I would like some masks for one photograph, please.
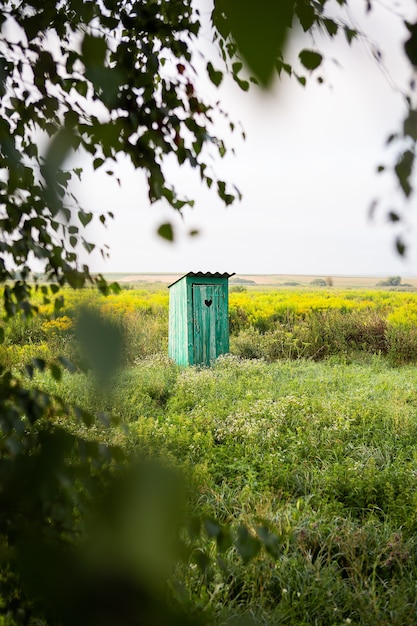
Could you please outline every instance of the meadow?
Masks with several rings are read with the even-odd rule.
[[[187,492],[183,540],[188,550],[171,565],[170,582],[177,601],[208,624],[400,625],[417,623],[417,515],[417,416],[417,293],[384,290],[286,289],[255,290],[232,286],[230,296],[231,354],[219,358],[210,368],[179,368],[167,358],[168,289],[126,289],[105,298],[90,290],[62,292],[56,305],[38,290],[38,315],[27,321],[16,317],[7,324],[0,359],[23,377],[32,376],[30,384],[99,416],[91,425],[81,424],[76,415],[55,421],[89,440],[118,445],[124,450],[163,460],[183,473]],[[125,340],[119,368],[105,392],[98,390],[94,374],[75,339],[79,312],[85,304],[100,311]],[[57,374],[58,354],[75,365]],[[31,358],[44,365],[30,370]]]

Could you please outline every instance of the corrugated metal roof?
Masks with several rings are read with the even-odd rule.
[[[169,285],[168,284],[168,288],[169,288],[175,284],[180,280],[182,280],[185,276],[195,278],[203,277],[208,278],[227,278],[227,279],[235,275],[235,273],[230,273],[232,274],[225,272],[226,273],[214,272],[216,273],[208,272],[203,272],[199,271],[201,272],[189,272]]]

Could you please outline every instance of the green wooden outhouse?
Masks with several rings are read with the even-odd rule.
[[[220,355],[229,352],[228,295],[228,279],[235,274],[219,273],[190,272],[170,285],[169,312],[169,356],[178,364],[183,366],[194,365],[208,365]]]

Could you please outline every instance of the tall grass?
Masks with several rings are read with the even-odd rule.
[[[247,358],[263,358],[270,360],[307,358],[319,360],[334,356],[340,359],[356,358],[361,355],[378,354],[386,356],[392,365],[401,365],[417,361],[417,294],[400,292],[366,291],[303,290],[299,291],[286,289],[263,291],[235,291],[230,294],[230,309],[231,353]],[[39,315],[27,320],[17,316],[5,325],[5,348],[2,354],[3,359],[13,364],[18,361],[16,346],[42,346],[41,350],[50,352],[50,357],[60,353],[71,359],[77,359],[72,340],[80,306],[86,304],[100,309],[121,329],[125,339],[124,363],[131,366],[138,359],[167,351],[168,316],[168,290],[152,291],[130,289],[106,298],[89,289],[79,292],[66,289],[58,296],[64,300],[57,311],[51,303],[45,303],[38,293]],[[30,354],[36,349],[27,349]]]
[[[272,556],[263,551],[245,565],[231,548],[216,554],[208,540],[195,547],[209,557],[202,580],[199,568],[184,570],[184,583],[197,597],[210,599],[220,624],[245,615],[261,623],[312,624],[395,624],[414,623],[416,606],[413,578],[417,574],[415,495],[417,460],[414,448],[417,426],[414,419],[416,374],[413,368],[394,370],[378,357],[367,365],[316,364],[304,361],[270,364],[260,361],[246,362],[230,357],[219,360],[212,369],[191,369],[179,372],[162,420],[140,420],[130,425],[130,445],[145,441],[170,455],[194,474],[197,493],[195,509],[237,528],[243,522],[256,534],[273,532],[276,543],[271,545]]]
[[[90,428],[79,424],[76,411],[63,426],[84,436],[167,459],[186,474],[189,498],[186,560],[174,568],[173,577],[179,600],[203,611],[214,625],[239,624],[401,625],[417,623],[416,489],[417,375],[413,363],[417,358],[413,294],[376,295],[348,293],[334,300],[321,294],[321,305],[305,308],[306,294],[293,295],[271,316],[268,306],[275,307],[277,295],[265,294],[266,302],[251,295],[251,306],[246,292],[236,292],[242,313],[237,315],[232,301],[231,320],[235,319],[231,344],[234,354],[221,357],[209,368],[179,368],[166,357],[167,321],[167,294],[129,291],[105,300],[87,291],[84,295],[65,293],[64,306],[57,312],[49,305],[40,303],[40,315],[27,323],[20,319],[8,326],[0,359],[24,375],[24,363],[36,356],[54,360],[60,352],[76,360],[79,352],[73,339],[80,303],[98,307],[124,331],[126,350],[122,368],[105,389],[97,389],[92,373],[64,373],[60,383],[49,372],[35,374],[31,384],[99,416]]]
[[[417,575],[416,530],[417,423],[415,419],[417,375],[413,367],[392,368],[382,356],[370,358],[366,364],[349,364],[331,361],[289,360],[273,363],[227,356],[219,359],[211,368],[180,369],[165,358],[151,356],[121,373],[112,391],[95,406],[124,421],[124,425],[103,432],[96,424],[89,436],[112,438],[128,450],[139,450],[167,458],[187,474],[190,492],[189,508],[190,520],[203,517],[238,534],[243,523],[255,542],[261,538],[263,548],[245,562],[233,546],[212,530],[196,532],[190,541],[188,562],[177,567],[175,576],[192,605],[205,607],[213,624],[247,623],[260,624],[374,624],[399,625],[415,623],[417,604],[414,585]],[[60,394],[90,406],[87,381],[66,375],[60,389]],[[52,377],[39,377],[35,383],[51,390]]]

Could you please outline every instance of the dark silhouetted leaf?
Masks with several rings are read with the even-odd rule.
[[[51,364],[50,367],[51,374],[53,378],[57,381],[60,381],[62,378],[62,371],[60,367],[55,364]]]
[[[338,30],[338,24],[332,20],[330,19],[325,19],[324,18],[323,23],[326,29],[330,36],[333,36],[337,34]]]
[[[210,565],[210,558],[207,554],[207,553],[202,550],[198,550],[193,554],[193,558],[199,569],[202,573],[206,572]]]
[[[262,543],[268,553],[277,558],[281,555],[281,543],[279,539],[276,535],[272,533],[264,526],[261,526],[256,529],[258,536]]]
[[[248,530],[245,526],[240,526],[238,529],[238,534],[237,538],[235,542],[235,546],[244,563],[247,563],[257,555],[260,549],[261,545],[259,540],[251,535]]]
[[[273,76],[276,58],[285,45],[287,30],[291,25],[294,8],[294,0],[282,0],[278,2],[272,2],[268,0],[258,0],[255,11],[252,0],[216,0],[213,15],[213,20],[215,25],[223,35],[231,33],[238,46],[240,53],[247,63],[250,69],[263,86],[269,85]]]
[[[312,27],[316,20],[316,15],[313,7],[311,3],[307,1],[303,2],[297,2],[295,6],[295,11],[297,16],[304,31],[305,32],[309,30]]]
[[[391,211],[388,214],[388,220],[391,222],[395,222],[393,223],[400,221],[401,218],[400,217],[397,212]]]
[[[409,197],[412,191],[410,180],[414,162],[414,152],[408,150],[402,154],[397,163],[395,167],[395,172],[401,187],[406,197]]]
[[[215,86],[219,86],[221,83],[223,78],[223,74],[221,71],[215,70],[215,69],[210,61],[207,65],[207,69],[209,77],[211,81]]]
[[[417,110],[411,109],[408,114],[407,118],[404,120],[403,129],[404,134],[411,137],[415,141],[417,141]]]
[[[413,24],[406,22],[405,23],[410,33],[409,39],[405,42],[404,47],[407,56],[409,60],[413,66],[417,67],[417,23]]]
[[[299,54],[299,58],[303,66],[307,69],[312,71],[313,70],[320,66],[323,58],[321,54],[317,52],[311,50],[303,49]]]
[[[164,223],[159,227],[157,232],[159,236],[168,241],[172,242],[174,239],[174,233],[172,225],[169,223]]]
[[[352,40],[359,35],[357,31],[346,26],[345,26],[344,30],[346,38],[349,44],[351,44]]]
[[[34,369],[33,365],[30,364],[26,364],[25,367],[25,369],[27,373],[30,378],[33,378],[34,373]]]
[[[88,213],[84,211],[79,211],[78,213],[78,217],[81,223],[84,227],[88,225],[91,221],[93,216],[92,213]]]
[[[107,46],[106,42],[103,38],[85,34],[81,47],[83,57],[83,61],[86,66],[102,66],[105,62],[107,51]]]
[[[33,358],[32,361],[33,366],[41,372],[42,372],[45,370],[46,364],[45,360],[41,358]]]
[[[405,256],[406,250],[406,246],[402,239],[400,237],[398,238],[397,238],[395,243],[397,252],[401,256]]]

